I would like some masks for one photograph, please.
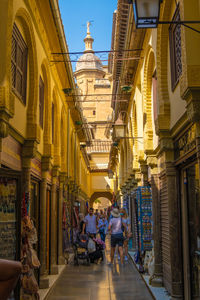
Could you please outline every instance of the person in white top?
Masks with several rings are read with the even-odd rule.
[[[82,230],[82,234],[84,233],[85,227],[86,229],[86,233],[94,235],[96,238],[97,228],[97,218],[93,213],[93,208],[90,208],[89,211],[88,215],[84,217],[84,222]]]
[[[122,266],[123,264],[123,233],[122,228],[124,225],[122,222],[122,221],[118,208],[113,208],[112,212],[111,210],[111,216],[112,214],[113,218],[111,218],[109,223],[108,230],[111,230],[111,264],[113,264],[115,249],[116,245],[118,245],[118,247],[120,255],[120,259]]]

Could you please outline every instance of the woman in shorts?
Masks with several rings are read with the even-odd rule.
[[[124,226],[122,222],[122,217],[121,219],[120,213],[118,208],[113,208],[111,212],[113,218],[111,218],[109,223],[108,230],[111,231],[111,264],[113,264],[114,258],[115,248],[117,244],[118,246],[120,257],[121,264],[123,264],[123,232],[122,227]]]

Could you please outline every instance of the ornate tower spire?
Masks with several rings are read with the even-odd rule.
[[[87,24],[87,35],[84,40],[85,44],[85,51],[83,52],[94,52],[92,46],[94,39],[91,37],[90,32],[90,28],[91,22],[88,21]]]

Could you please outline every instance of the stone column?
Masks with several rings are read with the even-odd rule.
[[[47,176],[46,172],[43,172],[43,173],[40,191],[40,261],[41,265],[40,270],[40,288],[44,289],[49,287],[49,280],[47,276],[48,274],[46,266],[46,203],[47,183]]]
[[[182,283],[182,269],[181,242],[180,221],[178,200],[178,196],[176,174],[176,170],[172,162],[165,162],[166,167],[167,187],[168,196],[168,200],[169,222],[169,228],[170,246],[170,250],[171,274],[172,278],[171,295],[172,299],[182,299],[183,288]]]
[[[140,171],[141,170],[137,170],[135,173],[135,177],[136,185],[138,186],[142,186],[142,175]]]
[[[63,265],[65,262],[65,260],[63,254],[63,231],[62,226],[63,226],[62,222],[63,206],[63,193],[65,178],[63,175],[60,175],[59,195],[59,201],[58,218],[59,222],[58,223],[58,258],[58,263],[59,265]],[[67,195],[67,190],[65,192]]]
[[[84,214],[85,214],[85,203],[86,201],[82,198],[81,197],[80,206],[80,212]]]
[[[56,184],[57,180],[57,176],[53,176],[53,179],[51,189],[51,253],[50,251],[51,259],[50,274],[53,275],[58,274],[58,269],[56,253],[57,243],[57,215],[58,217],[57,210],[57,188]],[[54,174],[54,169],[53,172]]]
[[[159,178],[158,171],[157,167],[153,166],[151,169],[151,180],[152,198],[152,202],[153,222],[153,230],[154,250],[154,257],[155,261],[154,266],[155,267],[153,277],[152,275],[151,285],[157,287],[162,286],[163,281],[162,278],[162,264],[161,243],[161,228],[160,211],[159,190]]]
[[[31,177],[31,158],[23,157],[22,161],[23,167],[23,188],[22,186],[23,192],[28,192],[30,193]]]
[[[146,163],[140,163],[140,166],[142,178],[142,182],[143,186],[147,186],[149,184],[148,181],[148,167]]]

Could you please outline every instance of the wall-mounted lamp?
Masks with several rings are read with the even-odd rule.
[[[185,24],[199,24],[200,22],[199,20],[189,21],[191,20],[185,21],[178,20],[176,21],[161,21],[159,20],[160,14],[160,6],[163,1],[164,0],[130,0],[129,4],[130,3],[132,3],[133,7],[134,14],[136,26],[136,28],[157,28],[158,24],[178,24],[183,25],[199,33],[200,33],[200,31]]]
[[[123,121],[121,115],[122,117],[122,113],[120,113],[118,117],[118,118],[113,126],[113,139],[114,141],[113,146],[118,146],[118,142],[116,141],[119,141],[121,139],[143,139],[143,137],[132,137],[126,136],[126,126],[127,126]]]
[[[160,6],[160,0],[135,0],[133,4],[134,16],[135,16],[136,28],[156,28],[158,24],[159,20]]]
[[[113,128],[113,136],[114,140],[117,140],[124,137],[126,132],[126,125],[123,121],[121,115],[121,113],[120,113],[117,120],[116,121]]]

